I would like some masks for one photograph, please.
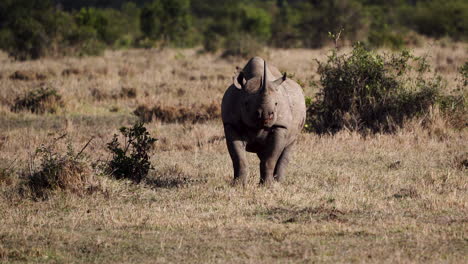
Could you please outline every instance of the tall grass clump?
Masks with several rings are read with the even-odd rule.
[[[29,165],[29,171],[27,175],[27,186],[34,199],[44,199],[54,192],[59,191],[63,191],[81,195],[85,194],[88,190],[92,189],[93,179],[93,174],[86,157],[83,153],[83,151],[89,143],[79,152],[75,152],[71,143],[67,143],[67,149],[65,152],[58,150],[58,142],[63,136],[53,140],[51,144],[47,145],[41,145],[36,151]],[[36,167],[35,163],[38,158],[41,164]]]
[[[149,151],[151,150],[156,139],[150,136],[143,124],[144,123],[136,123],[134,126],[129,128],[125,127],[120,128],[120,131],[124,139],[123,145],[119,141],[119,137],[115,134],[111,142],[110,141],[107,145],[108,150],[112,153],[112,160],[109,161],[107,170],[109,174],[118,179],[129,179],[138,183],[148,175],[149,170],[154,168],[151,164]]]
[[[405,51],[398,54],[386,55],[380,55],[368,50],[358,42],[350,53],[340,55],[334,50],[326,62],[319,62],[318,72],[320,76],[321,89],[314,101],[309,104],[308,112],[307,129],[319,133],[333,133],[343,129],[362,132],[392,132],[404,125],[405,121],[422,114],[428,113],[433,106],[448,98],[441,93],[445,84],[441,78],[430,74],[430,69],[424,57],[416,57]]]

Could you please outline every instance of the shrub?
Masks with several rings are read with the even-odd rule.
[[[319,62],[318,71],[322,88],[316,99],[308,109],[308,115],[307,126],[309,130],[321,133],[334,133],[344,128],[364,132],[392,132],[403,125],[405,120],[426,112],[441,98],[440,93],[442,83],[440,78],[423,78],[423,74],[429,69],[424,59],[412,56],[409,52],[405,51],[397,55],[387,56],[381,56],[365,49],[361,44],[357,44],[350,54],[338,55],[335,50],[328,58],[327,63]],[[416,63],[417,67],[413,69],[412,64]],[[416,79],[411,75],[416,72]]]
[[[40,87],[29,92],[22,97],[18,97],[15,101],[13,106],[11,107],[11,111],[16,112],[22,111],[26,110],[36,114],[42,114],[46,112],[51,113],[55,113],[59,107],[63,107],[64,103],[61,97],[55,89],[47,87]]]
[[[149,151],[150,151],[156,139],[150,136],[143,124],[144,123],[136,123],[133,127],[129,128],[125,127],[120,128],[121,133],[125,139],[122,145],[120,143],[117,135],[114,135],[112,141],[107,144],[107,148],[112,154],[112,160],[109,162],[107,170],[109,174],[118,179],[129,179],[138,183],[148,175],[149,170],[153,168],[150,161]]]
[[[34,169],[34,164],[30,164],[31,170],[27,178],[27,185],[35,198],[46,198],[55,191],[65,191],[80,195],[85,194],[91,186],[93,182],[92,171],[87,161],[83,151],[89,143],[77,154],[69,142],[67,146],[67,152],[63,154],[57,150],[58,144],[58,140],[62,138],[56,139],[49,145],[41,145],[36,151],[36,155],[34,156],[33,163],[38,154],[41,163],[38,169]]]

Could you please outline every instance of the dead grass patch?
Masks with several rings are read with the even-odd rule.
[[[111,97],[112,96],[108,93],[98,88],[90,88],[90,93],[93,98],[97,101],[102,101],[107,99]]]
[[[157,188],[164,188],[168,189],[175,188],[187,187],[187,186],[199,183],[206,183],[206,179],[197,179],[190,175],[184,172],[181,168],[176,165],[168,167],[162,169],[156,170],[152,177],[146,180],[146,184],[152,187]]]
[[[119,96],[120,94],[120,98],[126,99],[124,98],[133,99],[137,97],[137,90],[135,88],[131,87],[122,87]]]
[[[455,156],[452,162],[453,167],[460,170],[468,170],[468,152],[465,152],[465,153]]]
[[[398,199],[407,198],[419,198],[420,196],[415,188],[402,188],[396,193],[391,197]]]
[[[82,71],[80,69],[76,68],[67,68],[69,69],[64,69],[61,74],[62,76],[69,77],[74,75],[78,75],[82,74]]]
[[[79,195],[88,194],[96,189],[96,183],[93,172],[89,163],[86,158],[82,153],[89,143],[85,145],[81,151],[77,153],[73,150],[72,144],[68,142],[66,151],[60,151],[58,141],[64,138],[66,134],[55,139],[52,139],[52,143],[46,145],[42,145],[36,150],[35,155],[31,158],[30,169],[26,176],[27,181],[26,186],[29,190],[23,190],[24,195],[29,192],[34,199],[46,199],[51,194],[56,191],[68,192]],[[35,163],[38,158],[41,164],[36,168]]]
[[[119,69],[118,74],[121,77],[133,77],[136,73],[137,72],[134,68],[134,67],[127,66],[123,66],[123,67]]]
[[[30,91],[24,95],[16,98],[12,107],[11,106],[11,111],[16,112],[25,111],[29,111],[36,114],[53,113],[57,112],[58,108],[64,107],[65,104],[61,96],[56,89],[45,86],[40,87]]]
[[[272,221],[282,223],[302,223],[326,221],[346,222],[345,213],[333,207],[329,207],[322,205],[316,207],[294,208],[289,208],[279,207],[268,209],[264,213],[267,218]]]
[[[123,86],[119,91],[109,92],[103,90],[95,87],[89,89],[91,96],[97,101],[103,101],[111,99],[115,100],[120,99],[133,99],[137,97],[137,89],[132,87],[127,87]]]
[[[44,73],[36,72],[28,70],[20,70],[16,71],[12,74],[9,77],[10,80],[28,81],[32,81],[39,80],[39,81],[47,79],[47,75]]]
[[[468,189],[465,164],[468,129],[455,130],[445,123],[434,120],[425,124],[417,120],[391,134],[377,134],[364,137],[355,132],[341,131],[334,135],[301,134],[291,158],[285,182],[268,188],[258,188],[258,158],[253,154],[247,154],[249,165],[249,181],[245,188],[231,188],[232,164],[224,142],[222,122],[218,119],[198,124],[153,122],[146,125],[149,132],[158,138],[151,161],[155,168],[139,185],[127,180],[96,176],[97,183],[86,187],[83,196],[56,188],[44,202],[20,194],[20,186],[25,186],[22,172],[28,175],[30,155],[42,142],[50,142],[49,133],[59,128],[67,131],[72,145],[82,147],[95,134],[96,138],[85,151],[89,158],[84,162],[111,159],[105,147],[117,127],[133,125],[137,118],[130,113],[141,103],[152,107],[158,102],[178,108],[181,101],[187,109],[195,103],[208,105],[213,101],[220,102],[224,91],[232,82],[231,77],[236,65],[245,64],[245,59],[221,60],[213,54],[197,54],[195,50],[145,50],[107,51],[105,57],[70,58],[0,63],[4,78],[0,81],[1,97],[5,102],[0,108],[0,148],[0,167],[8,168],[11,160],[17,157],[10,186],[0,183],[0,263],[113,263],[117,262],[160,263],[351,263],[355,262],[392,263],[461,263],[468,257],[466,237]],[[33,88],[34,82],[13,81],[7,78],[14,70],[29,69],[37,72],[52,67],[59,75],[53,82],[67,104],[67,111],[62,115],[11,114],[9,109],[16,95]],[[315,58],[325,60],[326,50],[275,50],[266,59],[283,71],[294,72],[299,80],[310,80]],[[108,75],[93,74],[96,79],[89,80],[89,73],[65,77],[60,75],[64,68],[93,69],[107,66],[110,70]],[[206,80],[192,82],[171,74],[172,69],[179,69],[186,60],[188,76],[228,76],[223,82],[210,77]],[[122,86],[137,88],[137,99],[120,98],[119,93]],[[459,48],[456,54],[447,49],[457,68],[466,56],[467,48]],[[136,73],[123,78],[116,73],[124,65],[135,65]],[[92,86],[107,93],[109,97],[99,102],[89,94]],[[317,90],[305,82],[304,93],[311,97]],[[173,59],[178,51],[186,56],[184,61]],[[32,172],[41,170],[41,163],[37,161]],[[119,113],[108,112],[112,106],[118,106]],[[65,146],[56,150],[64,156],[66,152]],[[177,89],[182,89],[186,92],[178,98]],[[98,173],[105,169],[96,167],[92,169]]]
[[[135,115],[140,118],[141,121],[147,123],[156,120],[167,123],[172,123],[176,122],[180,123],[189,122],[194,123],[198,123],[220,118],[221,113],[221,109],[219,103],[213,102],[210,104],[193,104],[192,107],[187,107],[180,104],[177,106],[167,106],[157,105],[153,107],[149,107],[144,105],[139,106],[134,112]]]

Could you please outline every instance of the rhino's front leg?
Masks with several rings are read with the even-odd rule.
[[[268,140],[268,143],[264,151],[258,154],[260,161],[260,172],[261,176],[260,180],[260,184],[267,185],[271,184],[273,182],[275,170],[276,165],[284,149],[285,133],[286,133],[285,129],[279,128],[273,131]]]
[[[224,127],[226,139],[227,147],[233,164],[234,174],[234,180],[233,184],[241,184],[245,185],[247,181],[248,170],[246,157],[245,152],[245,144],[240,135],[236,132],[234,128],[229,125],[225,125]]]
[[[274,175],[275,180],[278,180],[276,181],[281,182],[283,179],[284,181],[286,167],[288,166],[289,162],[289,157],[294,145],[293,143],[285,148],[279,158],[275,168]]]

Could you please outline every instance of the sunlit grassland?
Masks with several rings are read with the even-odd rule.
[[[78,150],[91,138],[95,138],[85,151],[90,163],[110,159],[105,146],[121,126],[129,126],[138,119],[131,113],[140,105],[187,106],[220,102],[225,89],[232,81],[236,66],[243,66],[245,59],[226,60],[210,54],[201,54],[194,50],[136,50],[107,52],[103,57],[47,59],[30,62],[11,62],[4,56],[0,58],[0,166],[15,171],[9,180],[0,182],[0,263],[181,263],[273,263],[350,262],[401,263],[415,262],[434,263],[463,263],[468,258],[467,129],[455,130],[447,126],[435,110],[431,125],[424,128],[419,120],[409,121],[406,127],[393,134],[378,134],[366,137],[346,130],[333,135],[301,134],[291,161],[285,182],[268,188],[259,187],[258,158],[249,153],[250,172],[249,183],[245,188],[230,186],[232,167],[225,145],[221,120],[216,119],[201,123],[163,123],[156,120],[145,125],[157,140],[151,160],[155,168],[147,183],[141,184],[113,180],[105,176],[95,176],[100,190],[81,196],[59,191],[46,200],[35,201],[21,195],[22,181],[37,147],[60,135],[67,134],[67,139]],[[328,52],[324,50],[267,50],[263,56],[282,71],[287,71],[303,84],[306,96],[313,96],[319,89],[311,84],[318,81],[314,59],[324,60]],[[25,112],[13,113],[9,110],[15,98],[40,84],[54,87],[62,96],[66,105],[55,114],[37,115]],[[447,47],[437,45],[414,50],[417,55],[429,54],[430,63],[451,85],[456,82],[457,70],[468,58],[466,45],[454,44]],[[26,81],[12,80],[8,76],[19,70],[45,73],[47,79]],[[135,88],[136,98],[121,96],[122,87]],[[66,69],[77,69],[76,74],[63,74]]]

